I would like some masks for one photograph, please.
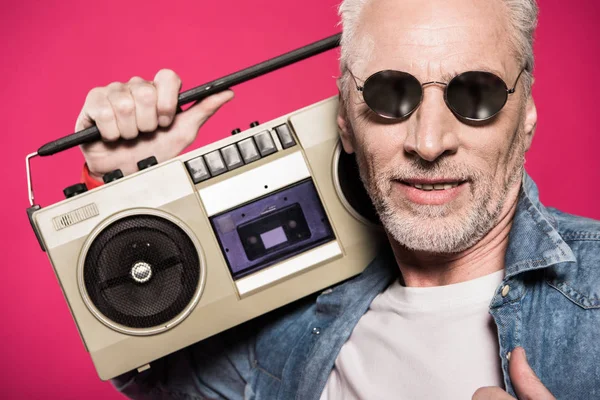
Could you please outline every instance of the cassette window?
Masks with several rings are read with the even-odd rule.
[[[237,231],[246,254],[249,260],[256,260],[256,259],[303,240],[310,238],[311,232],[299,202],[292,205],[260,217],[248,223],[238,226]]]
[[[312,180],[308,179],[210,218],[212,225],[233,278],[237,279],[299,254],[335,239],[331,226]]]

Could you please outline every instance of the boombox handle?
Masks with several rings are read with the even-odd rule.
[[[341,33],[334,35],[250,67],[183,92],[178,95],[178,112],[182,111],[180,106],[193,102],[198,101],[239,84],[283,67],[321,53],[339,46]],[[79,145],[101,140],[101,135],[96,125],[48,143],[39,148],[37,152],[26,155],[26,165],[29,200],[31,207],[28,211],[28,215],[40,207],[34,203],[30,164],[31,158],[38,156],[49,156]]]

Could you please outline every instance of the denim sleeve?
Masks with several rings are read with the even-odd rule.
[[[253,370],[254,360],[254,337],[240,337],[240,329],[225,332],[190,346],[151,363],[151,368],[141,373],[130,372],[113,379],[112,382],[116,389],[130,398],[146,400],[163,399],[240,399],[252,397],[249,382]]]

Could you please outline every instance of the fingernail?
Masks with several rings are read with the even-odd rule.
[[[159,116],[158,121],[159,125],[164,127],[169,125],[171,121],[171,119],[167,116],[166,116],[162,115],[164,116]]]
[[[510,353],[513,355],[516,353],[521,353],[526,360],[527,358],[526,353],[523,347],[519,346],[514,348],[513,349]],[[509,357],[509,361],[510,363],[510,359]]]

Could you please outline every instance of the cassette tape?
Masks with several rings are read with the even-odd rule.
[[[360,273],[374,257],[384,236],[375,212],[361,183],[354,158],[341,150],[336,120],[338,99],[333,97],[159,164],[146,160],[139,164],[143,169],[128,176],[113,173],[111,182],[87,192],[78,185],[66,191],[70,198],[30,213],[33,227],[51,262],[83,341],[101,379],[109,379],[131,370],[143,368],[154,360]]]

